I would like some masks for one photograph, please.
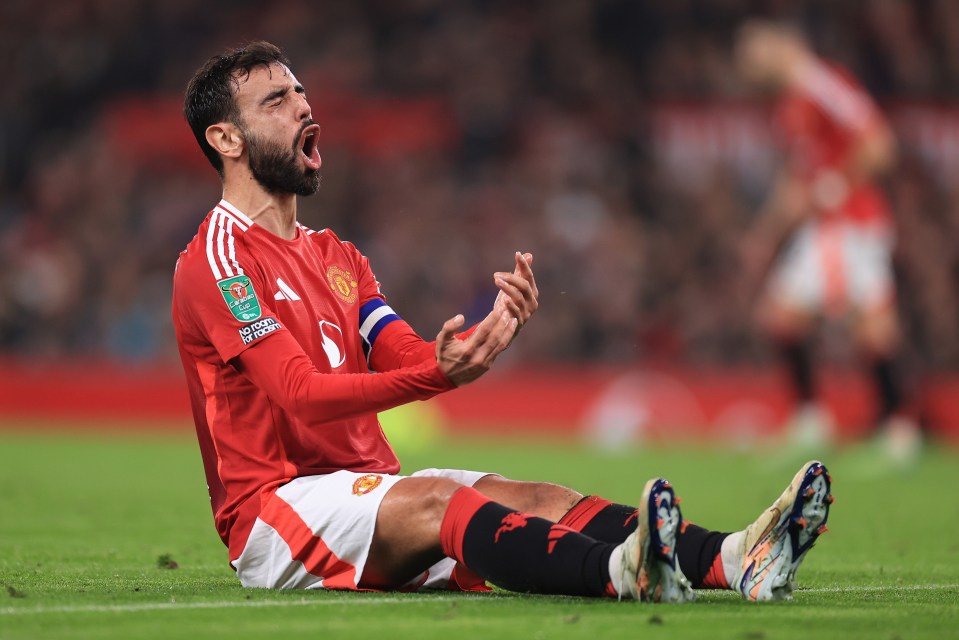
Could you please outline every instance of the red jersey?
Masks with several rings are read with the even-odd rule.
[[[367,259],[350,243],[340,241],[330,230],[316,232],[298,224],[295,239],[288,241],[272,234],[223,199],[210,213],[178,260],[175,274],[172,313],[218,533],[230,550],[231,561],[239,556],[260,509],[260,497],[296,477],[330,473],[341,469],[393,474],[401,467],[378,422],[376,412],[442,392],[453,386],[436,364],[434,344],[423,341],[386,303]]]
[[[799,175],[811,180],[821,171],[841,168],[859,138],[878,126],[884,126],[883,116],[866,91],[842,68],[819,62],[805,70],[800,79],[782,98],[776,108],[776,123],[785,144],[793,168]],[[890,218],[888,204],[880,191],[873,183],[866,183],[854,189],[834,211],[830,212],[860,223],[887,223]]]

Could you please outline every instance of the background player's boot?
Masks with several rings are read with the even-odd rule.
[[[892,415],[882,423],[879,436],[884,453],[888,460],[901,469],[908,468],[915,465],[921,455],[922,449],[922,433],[917,423],[908,417],[900,415]]]
[[[628,594],[640,601],[679,603],[693,600],[695,596],[690,584],[679,568],[676,551],[678,536],[682,527],[682,517],[675,494],[671,486],[665,479],[657,478],[646,482],[637,513],[638,527],[613,553],[623,553],[621,564],[623,570],[621,596]]]
[[[810,461],[801,468],[783,494],[744,531],[739,549],[741,562],[730,586],[750,601],[791,600],[795,576],[801,562],[820,534],[825,532],[830,505],[833,501],[830,476],[824,465],[817,461]]]
[[[797,407],[789,419],[786,427],[788,441],[793,449],[798,448],[808,451],[822,450],[831,446],[835,438],[836,429],[835,418],[827,406],[818,402],[806,402]]]

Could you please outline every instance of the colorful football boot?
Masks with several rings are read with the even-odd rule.
[[[682,528],[682,517],[678,500],[672,487],[664,478],[654,478],[646,483],[637,513],[638,521],[637,529],[615,551],[623,553],[622,564],[624,574],[622,578],[623,591],[640,601],[649,602],[680,603],[694,600],[695,596],[690,584],[679,567],[677,555],[677,540]]]
[[[801,563],[820,535],[825,532],[830,507],[834,499],[831,493],[831,477],[822,462],[810,461],[800,469],[782,495],[745,530],[740,549],[741,563],[731,587],[749,601],[771,601],[791,599],[796,574]]]

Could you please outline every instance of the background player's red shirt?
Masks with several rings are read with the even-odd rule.
[[[884,122],[881,113],[867,92],[844,70],[831,64],[818,63],[805,72],[799,84],[784,95],[776,107],[775,119],[789,156],[788,161],[801,176],[810,180],[820,171],[838,168],[844,163],[858,138]],[[889,208],[880,190],[873,183],[865,183],[852,191],[844,202],[833,212],[860,223],[886,223],[890,220]]]
[[[316,232],[299,225],[295,239],[287,241],[265,230],[226,201],[221,201],[200,226],[199,232],[179,258],[174,280],[173,319],[191,402],[218,532],[230,549],[231,560],[239,556],[260,508],[260,497],[293,478],[342,470],[396,473],[400,465],[380,426],[375,412],[453,388],[436,363],[433,344],[424,342],[387,306],[365,256],[327,230]],[[371,365],[383,373],[370,374]]]

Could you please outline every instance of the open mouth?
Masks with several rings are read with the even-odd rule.
[[[312,124],[305,128],[301,134],[299,142],[301,151],[304,157],[304,162],[308,168],[315,171],[319,169],[321,165],[321,159],[318,149],[318,144],[320,133],[320,126],[316,124]]]

